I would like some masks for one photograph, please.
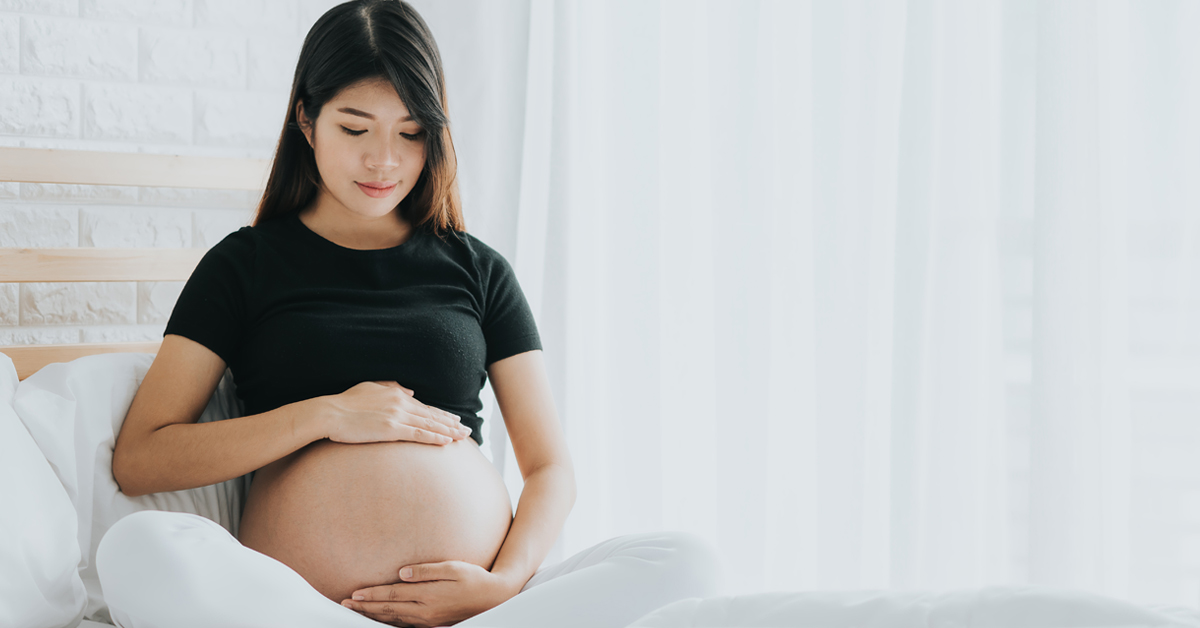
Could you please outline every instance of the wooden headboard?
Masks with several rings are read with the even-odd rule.
[[[0,147],[0,182],[17,182],[166,187],[262,191],[271,161],[262,159]],[[199,248],[0,248],[0,282],[186,281],[206,250]],[[114,352],[158,352],[159,340],[143,342],[86,343],[0,346],[0,350],[12,359],[20,379],[24,379],[49,363],[69,361],[87,355]]]

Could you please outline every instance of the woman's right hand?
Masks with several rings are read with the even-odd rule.
[[[339,394],[320,397],[325,404],[321,411],[327,413],[328,429],[326,437],[335,442],[350,443],[362,443],[400,440],[442,445],[470,436],[470,429],[462,425],[458,416],[416,400],[413,391],[393,381],[364,381]]]

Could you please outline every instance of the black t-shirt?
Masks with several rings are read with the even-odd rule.
[[[490,363],[519,353],[542,348],[532,312],[507,259],[468,232],[447,232],[445,240],[420,227],[402,244],[388,249],[359,250],[342,247],[312,231],[294,213],[231,233],[206,252],[184,286],[163,333],[185,336],[209,348],[227,363],[247,415],[258,414],[299,400],[342,392],[363,381],[393,380],[414,391],[415,399],[458,415],[476,442],[482,445],[480,394]]]

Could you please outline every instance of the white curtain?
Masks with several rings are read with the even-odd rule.
[[[1200,604],[1200,124],[1200,4],[1184,1],[831,2],[679,0],[456,2],[414,1],[434,30],[444,56],[469,229],[510,258],[538,318],[555,397],[576,467],[579,497],[549,561],[619,534],[662,529],[690,530],[709,538],[722,553],[726,592],[877,588],[940,589],[1026,583],[1082,589],[1140,602]],[[486,435],[514,493],[521,481],[497,412]]]

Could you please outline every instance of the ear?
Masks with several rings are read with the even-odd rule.
[[[296,113],[297,123],[309,144],[312,146],[311,128],[311,122],[305,115],[303,111],[303,102],[297,99],[296,106]]]

